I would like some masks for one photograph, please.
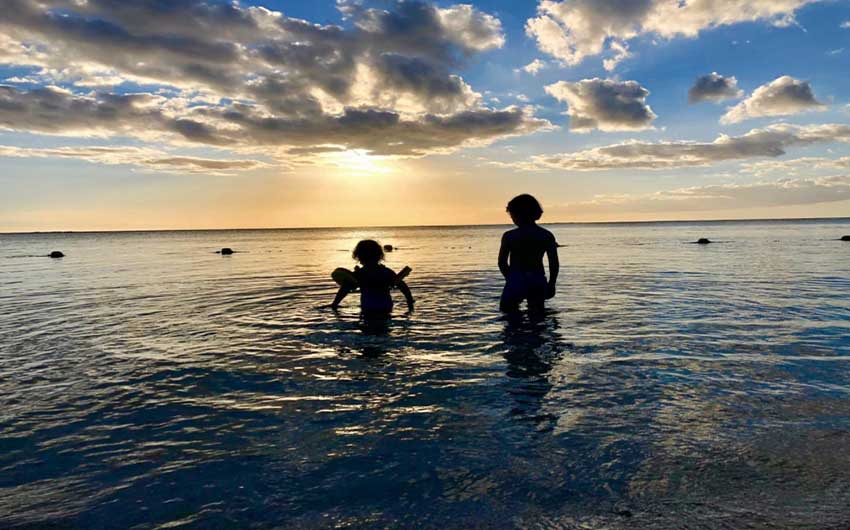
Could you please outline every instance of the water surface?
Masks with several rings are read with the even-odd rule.
[[[504,319],[496,310],[502,282],[495,264],[502,227],[303,230],[0,235],[0,527],[115,528],[720,528],[846,528],[850,523],[850,246],[836,239],[850,232],[850,221],[579,225],[550,226],[561,243],[562,281],[543,321]],[[337,266],[351,266],[350,249],[365,236],[401,247],[387,257],[389,267],[413,266],[410,284],[419,303],[411,315],[400,309],[387,327],[364,326],[358,319],[356,296],[350,297],[338,315],[324,308],[336,291],[328,273]],[[224,245],[242,252],[227,257],[213,253]],[[686,244],[701,236],[719,242],[708,246]],[[60,261],[42,257],[53,249],[67,253]]]

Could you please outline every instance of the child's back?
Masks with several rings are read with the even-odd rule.
[[[388,313],[392,310],[393,304],[390,292],[396,282],[396,273],[382,264],[378,263],[370,263],[356,270],[354,274],[357,279],[361,294],[361,310],[365,313]]]
[[[535,224],[518,227],[505,233],[502,240],[502,245],[509,255],[509,267],[510,271],[534,272],[544,273],[543,258],[547,251],[557,248],[557,243],[553,233]]]
[[[522,301],[527,301],[530,310],[540,313],[543,309],[544,300],[554,296],[559,267],[559,263],[557,251],[558,245],[554,236],[551,232],[537,225],[536,221],[542,216],[542,209],[536,199],[529,195],[520,195],[508,203],[508,211],[517,227],[503,234],[498,260],[500,269],[506,280],[500,303],[501,309],[506,312],[515,312]],[[550,274],[547,281],[543,264],[543,256],[548,256]]]

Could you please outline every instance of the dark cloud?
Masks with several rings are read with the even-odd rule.
[[[15,130],[50,133],[82,134],[86,135],[115,133],[124,134],[139,129],[157,128],[166,120],[160,111],[147,105],[156,101],[156,96],[139,94],[131,95],[117,95],[111,94],[99,97],[77,96],[66,90],[55,87],[47,87],[24,91],[8,86],[0,86],[0,126]]]
[[[713,101],[715,102],[742,97],[743,93],[738,87],[736,77],[725,77],[714,72],[713,73],[698,77],[693,86],[689,89],[688,96],[690,103],[696,103],[704,101]]]
[[[262,107],[240,104],[224,107],[196,107],[175,115],[160,110],[156,96],[141,94],[120,96],[109,94],[93,97],[76,95],[61,89],[49,88],[26,91],[0,86],[0,126],[11,129],[60,134],[93,135],[114,133],[146,139],[168,133],[185,142],[213,145],[237,149],[251,149],[259,145],[280,147],[284,150],[294,147],[329,146],[362,150],[381,155],[420,156],[433,151],[445,151],[468,145],[477,145],[513,135],[529,133],[548,125],[546,121],[535,119],[518,107],[502,110],[474,109],[447,115],[426,114],[418,117],[405,118],[397,112],[367,108],[347,108],[341,114],[300,117],[269,116]]]
[[[504,42],[500,21],[494,17],[481,12],[468,5],[457,5],[442,9],[422,1],[396,1],[392,10],[362,8],[361,2],[345,1],[339,2],[342,12],[351,17],[372,43],[378,40],[386,51],[410,55],[431,57],[446,62],[452,62],[458,59],[484,50],[501,47]]]
[[[156,167],[166,166],[165,167],[179,168],[186,167],[198,170],[212,170],[216,171],[237,170],[253,169],[263,165],[259,162],[254,160],[235,160],[215,159],[181,156],[170,156],[172,157],[152,158],[142,159],[139,164]]]
[[[394,54],[382,55],[375,66],[380,77],[380,82],[383,87],[389,87],[401,93],[409,93],[428,99],[430,109],[446,111],[467,107],[472,97],[470,90],[460,77],[448,75],[438,67],[422,59]]]
[[[98,6],[80,2],[36,2],[32,0],[6,0],[4,15],[0,20],[0,27],[20,41],[34,41],[57,51],[57,60],[66,62],[93,63],[118,69],[126,74],[166,82],[194,82],[219,88],[231,86],[238,82],[239,74],[226,66],[238,63],[242,58],[237,43],[190,32],[193,23],[185,19],[186,27],[178,32],[167,32],[153,28],[151,33],[137,33],[120,24],[110,10],[94,11]],[[158,20],[158,11],[149,9],[155,2],[137,6],[136,26],[146,19],[152,22]],[[87,8],[82,13],[74,8]]]
[[[607,131],[638,130],[650,128],[653,120],[657,117],[646,102],[646,97],[651,93],[634,81],[619,81],[607,79],[593,78],[573,83],[562,81],[545,87],[546,92],[560,101],[567,103],[571,129],[578,131],[596,129]]]
[[[176,87],[177,93],[127,95],[81,93],[54,87],[25,91],[7,87],[0,88],[0,125],[6,128],[43,133],[117,135],[147,138],[166,132],[183,141],[245,149],[256,143],[283,148],[356,148],[378,153],[416,155],[489,142],[505,136],[529,133],[548,124],[517,108],[497,110],[481,107],[480,97],[456,72],[473,54],[502,46],[504,41],[499,20],[468,5],[441,7],[413,0],[393,1],[391,9],[374,9],[343,1],[339,5],[354,27],[315,24],[258,7],[244,7],[236,2],[189,0],[141,0],[133,3],[116,0],[6,0],[0,26],[12,50],[1,55],[6,64],[40,67],[42,78],[73,79],[77,86],[97,85],[95,78],[113,78]],[[201,104],[187,99],[197,91],[207,95]]]

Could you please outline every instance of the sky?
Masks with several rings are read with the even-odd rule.
[[[350,0],[281,1],[151,0],[5,0],[0,20],[0,232],[71,230],[194,229],[272,227],[438,225],[508,223],[504,204],[517,193],[533,193],[544,206],[544,222],[773,218],[850,216],[850,0],[481,0],[472,3]]]

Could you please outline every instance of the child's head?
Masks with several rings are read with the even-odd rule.
[[[353,258],[365,265],[378,263],[384,259],[384,253],[383,249],[379,243],[373,240],[361,240],[356,246],[352,254]]]
[[[513,198],[507,205],[507,210],[515,224],[520,225],[533,223],[540,219],[543,213],[543,210],[540,204],[532,195],[526,194],[522,194]]]

